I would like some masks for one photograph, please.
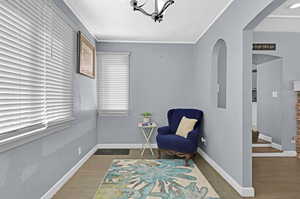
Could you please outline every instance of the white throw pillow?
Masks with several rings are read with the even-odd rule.
[[[184,117],[181,120],[181,121],[177,129],[176,134],[176,135],[181,136],[187,138],[189,132],[192,131],[195,125],[198,120],[194,119],[191,119]]]

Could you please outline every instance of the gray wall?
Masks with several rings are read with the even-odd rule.
[[[264,52],[264,54],[268,54],[281,57],[283,58],[283,76],[282,80],[283,84],[283,90],[281,94],[283,115],[282,124],[283,133],[282,136],[282,145],[284,150],[295,150],[295,144],[290,143],[292,139],[296,134],[295,105],[296,101],[296,97],[295,93],[292,88],[292,81],[300,79],[299,54],[300,37],[300,33],[291,33],[259,32],[255,32],[254,37],[254,42],[266,42],[277,43],[277,51],[272,51]],[[260,52],[254,52],[257,53],[262,53]]]
[[[207,141],[207,146],[201,145],[202,149],[230,175],[242,186],[252,186],[252,170],[251,147],[251,87],[252,55],[251,50],[252,32],[248,31],[243,34],[243,29],[266,7],[272,2],[271,0],[251,1],[234,1],[220,18],[212,25],[208,31],[199,41],[195,47],[196,65],[196,88],[195,103],[200,109],[204,110],[205,116],[204,130]],[[216,74],[212,69],[212,53],[213,47],[218,39],[224,39],[227,45],[227,109],[221,109],[216,108],[215,82]]]
[[[265,135],[272,137],[272,142],[279,144],[281,144],[282,128],[281,129],[282,118],[281,101],[282,79],[282,59],[275,60],[264,63],[257,66],[257,127],[259,132]],[[276,98],[272,96],[272,92],[277,92],[278,96]]]
[[[193,45],[184,45],[144,44],[121,43],[97,43],[97,51],[131,52],[130,61],[130,111],[128,117],[101,117],[98,121],[98,142],[101,144],[140,144],[145,142],[142,134],[138,131],[137,122],[141,118],[140,113],[148,111],[153,113],[153,118],[160,126],[167,125],[166,115],[168,110],[172,108],[191,107],[195,94],[193,78],[194,70],[193,59]],[[152,138],[154,142],[155,134]]]
[[[97,138],[96,129],[96,86],[95,81],[79,75],[75,74],[76,64],[74,64],[74,97],[75,121],[71,122],[69,126],[64,130],[8,151],[0,153],[0,198],[7,199],[38,199],[46,192],[94,146],[95,146]],[[89,34],[78,20],[74,16],[61,0],[55,0],[55,2],[64,12],[69,17],[65,18],[74,29],[74,48],[76,40],[76,31],[81,30],[93,40],[93,37]],[[82,147],[82,154],[78,156],[78,147]]]
[[[100,118],[97,123],[99,128],[96,135],[96,92],[96,81],[75,74],[75,103],[77,120],[73,122],[70,128],[26,145],[0,154],[0,196],[6,198],[38,198],[45,192],[89,150],[95,145],[98,137],[98,143],[125,143],[132,144],[145,142],[142,136],[138,131],[136,126],[140,112],[151,111],[155,120],[161,125],[166,125],[166,113],[168,109],[175,107],[196,107],[203,110],[205,114],[205,124],[204,129],[207,142],[207,146],[201,145],[202,149],[242,186],[252,186],[251,131],[251,51],[252,31],[246,32],[241,31],[273,0],[262,0],[254,2],[243,0],[233,2],[225,12],[210,28],[196,45],[174,45],[107,43],[97,43],[97,51],[124,51],[131,52],[131,77],[131,98],[130,113],[128,117],[120,118]],[[227,45],[227,109],[217,109],[215,88],[216,72],[211,70],[212,60],[212,49],[218,39],[224,39]],[[70,22],[76,30],[83,28],[79,21],[75,19],[68,8],[59,0],[54,0],[65,13],[70,16]],[[300,69],[295,68],[289,73],[289,78],[297,79]],[[78,146],[82,146],[83,154],[79,157],[77,153]],[[292,52],[297,55],[297,48]],[[291,39],[293,46],[297,43]],[[288,114],[290,119],[292,114]]]

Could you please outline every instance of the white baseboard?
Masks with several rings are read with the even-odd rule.
[[[252,144],[252,147],[272,147],[272,144]]]
[[[143,148],[143,144],[99,144],[95,146],[73,167],[56,183],[40,198],[43,199],[51,199],[63,186],[79,169],[97,150],[98,149],[104,148],[111,149],[111,148],[116,149],[136,149]],[[157,148],[157,144],[152,144],[150,145],[154,148]]]
[[[43,199],[51,199],[63,186],[79,169],[97,150],[97,149],[104,148],[129,148],[133,149],[138,148],[142,148],[143,144],[98,144],[89,151],[76,165],[72,168],[56,183],[40,198]],[[255,193],[254,188],[252,187],[242,187],[225,171],[212,159],[203,151],[199,148],[198,152],[230,185],[243,197],[254,197]],[[294,157],[298,154],[294,151],[285,151],[284,153],[291,156],[284,156],[287,157]],[[157,148],[157,144],[150,145],[154,148]]]
[[[274,149],[282,150],[282,145],[272,142],[271,147],[276,148]]]
[[[141,149],[143,148],[143,144],[99,144],[97,145],[98,149]],[[151,144],[151,147],[154,148],[158,148],[157,144]]]
[[[242,197],[254,197],[255,195],[255,191],[253,187],[243,187],[224,170],[212,159],[201,149],[199,147],[198,151],[201,156],[220,174]]]
[[[95,146],[72,168],[56,183],[40,198],[43,199],[51,199],[63,186],[79,169],[96,151],[98,149],[97,146]]]
[[[297,157],[297,152],[295,151],[284,151],[280,153],[252,153],[252,157]]]
[[[265,141],[273,143],[272,142],[272,137],[259,133],[259,139],[265,140]]]
[[[273,143],[267,144],[252,144],[252,147],[270,147],[280,150],[282,150],[282,145],[272,142]]]

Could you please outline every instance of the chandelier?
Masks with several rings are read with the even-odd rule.
[[[161,22],[163,19],[164,14],[167,8],[173,4],[176,2],[173,0],[154,0],[155,2],[155,7],[154,12],[150,13],[146,11],[142,8],[146,5],[146,2],[140,4],[141,0],[131,0],[130,3],[133,8],[134,11],[139,11],[145,15],[149,16],[156,22]]]

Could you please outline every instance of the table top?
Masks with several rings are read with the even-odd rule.
[[[144,123],[143,122],[139,122],[138,125],[138,127],[143,128],[156,128],[157,126],[158,125],[154,122],[151,122],[147,125],[143,125]]]

